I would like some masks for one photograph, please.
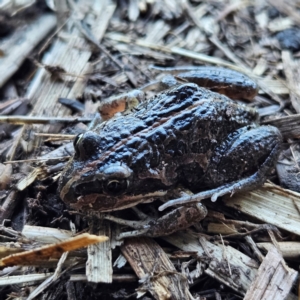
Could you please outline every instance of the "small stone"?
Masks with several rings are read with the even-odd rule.
[[[278,39],[281,49],[289,50],[294,52],[300,50],[300,30],[297,28],[290,28],[280,32],[276,35],[277,40]]]

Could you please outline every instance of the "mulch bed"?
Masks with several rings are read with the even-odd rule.
[[[23,1],[21,6],[16,6],[15,1],[1,1],[0,6],[0,156],[0,196],[1,200],[0,217],[1,230],[0,241],[0,299],[133,299],[138,296],[143,299],[296,299],[299,294],[300,228],[300,58],[300,1],[277,0],[261,1],[193,1],[181,0],[75,1],[57,1],[57,7],[50,1]],[[260,93],[252,100],[238,100],[258,110],[261,123],[275,126],[281,131],[284,141],[279,159],[268,181],[260,188],[250,192],[221,197],[215,204],[207,199],[208,216],[200,223],[186,230],[161,238],[142,237],[119,240],[115,237],[125,228],[108,221],[99,213],[87,216],[71,209],[58,197],[57,188],[60,175],[74,151],[72,141],[77,134],[86,131],[100,104],[115,96],[153,83],[154,88],[146,91],[147,99],[156,93],[154,82],[160,81],[167,72],[163,68],[185,66],[217,66],[241,72],[257,83]],[[160,205],[156,202],[141,206],[149,213]],[[94,235],[107,236],[108,240],[100,243]],[[120,213],[125,218],[133,216],[129,209]]]

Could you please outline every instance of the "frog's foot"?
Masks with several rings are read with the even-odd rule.
[[[276,128],[269,126],[264,126],[247,132],[241,135],[232,148],[228,156],[224,155],[224,161],[229,158],[229,164],[234,165],[233,159],[237,159],[243,160],[249,164],[254,164],[254,158],[257,162],[262,157],[266,157],[263,163],[259,166],[257,171],[253,174],[243,179],[234,181],[211,190],[201,192],[191,196],[184,196],[167,202],[158,208],[161,211],[171,206],[180,205],[184,205],[198,202],[209,197],[214,203],[217,199],[217,198],[226,194],[234,194],[235,192],[252,190],[262,185],[266,181],[268,173],[272,169],[280,151],[280,145],[281,137],[279,132]],[[263,152],[258,145],[261,139],[266,139],[265,143],[268,143],[267,137],[271,137],[268,144],[265,147]],[[249,133],[252,133],[252,139],[254,140],[251,144],[242,142],[248,138]],[[238,169],[231,168],[234,173],[239,173]],[[240,153],[245,153],[247,157],[239,156]],[[251,155],[254,157],[252,162],[248,156]],[[241,149],[241,146],[246,147],[248,146],[247,151],[245,149]]]
[[[177,205],[183,205],[195,203],[207,198],[211,198],[212,202],[216,202],[217,198],[226,194],[233,194],[238,191],[244,191],[252,189],[258,186],[257,184],[257,173],[250,177],[233,183],[224,185],[220,187],[210,190],[198,193],[191,196],[186,196],[169,201],[159,207],[159,211],[162,211],[169,207]]]
[[[191,226],[195,223],[206,217],[207,211],[206,207],[200,203],[196,203],[198,204],[188,206],[180,207],[157,219],[151,219],[147,218],[146,220],[138,221],[130,221],[121,219],[108,215],[104,218],[123,225],[129,226],[137,230],[122,233],[116,238],[121,239],[131,237],[139,236],[143,235],[151,237],[164,236],[171,234],[179,230],[185,229]]]

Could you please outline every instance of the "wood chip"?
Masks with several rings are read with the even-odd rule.
[[[139,289],[139,293],[140,295],[148,291],[157,299],[161,300],[164,299],[193,299],[188,290],[187,279],[182,274],[178,273],[166,254],[163,250],[154,240],[146,238],[131,238],[125,240],[121,248],[123,254],[139,278],[142,285]]]
[[[299,138],[300,136],[300,114],[294,114],[296,115],[292,115],[262,122],[263,124],[267,124],[272,125],[278,128],[284,137],[285,139],[292,138]]]
[[[300,255],[300,242],[278,242],[277,244],[282,255],[285,259],[299,259]],[[272,247],[273,249],[274,245],[270,243],[264,242],[260,243],[257,243],[258,248],[263,249],[261,250],[269,251]]]
[[[28,24],[23,30],[17,31],[7,40],[5,40],[1,43],[0,41],[0,48],[4,55],[2,58],[0,55],[0,87],[2,87],[13,74],[18,70],[20,66],[37,45],[39,43],[46,37],[56,24],[56,17],[50,14],[46,14]]]
[[[297,113],[300,113],[300,89],[299,85],[300,77],[300,60],[297,60],[293,59],[291,53],[288,51],[282,51],[282,59],[284,71],[287,78],[288,86],[290,90],[290,99],[293,106]]]
[[[94,234],[107,236],[108,238],[103,244],[102,242],[88,246],[88,258],[86,264],[86,274],[88,282],[103,283],[111,283],[113,279],[112,277],[113,273],[112,265],[111,238],[111,233],[110,224],[105,221],[102,225],[99,220],[94,220],[90,224],[90,231]]]
[[[64,252],[71,251],[85,247],[92,244],[104,242],[108,239],[106,236],[100,236],[92,235],[85,233],[69,239],[65,241],[35,249],[36,250],[26,251],[21,253],[8,256],[0,260],[0,267],[4,267],[18,265],[29,265],[33,264],[37,260],[44,259],[48,259],[51,257],[58,257]]]
[[[189,0],[139,0],[117,1],[109,0],[45,1],[52,11],[43,9],[36,0],[0,0],[0,109],[0,155],[7,164],[2,169],[8,173],[0,178],[1,224],[0,258],[14,267],[5,267],[0,272],[1,293],[7,298],[52,299],[65,295],[69,299],[96,299],[107,288],[108,297],[130,298],[136,285],[140,283],[140,288],[136,289],[138,297],[158,299],[221,299],[225,298],[280,299],[295,300],[293,281],[298,272],[300,223],[300,194],[267,184],[260,189],[220,199],[215,203],[204,201],[209,208],[209,215],[202,221],[189,229],[155,241],[144,238],[120,240],[115,238],[128,229],[90,218],[62,203],[55,192],[60,172],[74,152],[73,143],[64,143],[57,138],[70,138],[89,129],[86,124],[91,121],[100,104],[134,88],[144,88],[147,99],[154,94],[155,84],[165,74],[149,69],[150,64],[167,67],[198,66],[206,65],[226,67],[246,74],[259,85],[259,93],[248,106],[257,107],[263,124],[271,124],[279,128],[290,151],[283,151],[277,164],[278,175],[275,181],[293,190],[299,190],[299,168],[297,143],[300,136],[300,108],[299,69],[300,65],[299,18],[300,1],[278,0],[193,1]],[[64,243],[78,232],[87,231],[87,221],[91,233],[106,235],[110,239],[70,253]],[[63,106],[59,98],[81,101],[79,107]],[[119,210],[111,215],[132,219],[130,210]],[[147,212],[156,207],[156,203],[146,203],[142,208]],[[108,105],[105,114],[110,116],[112,105]],[[289,266],[285,265],[282,257],[289,259]],[[73,229],[60,231],[59,227]],[[120,101],[121,107],[129,103]],[[113,285],[116,280],[122,285]],[[195,295],[190,294],[189,287]]]
[[[56,243],[60,241],[65,240],[71,237],[73,234],[71,231],[54,228],[37,226],[25,225],[22,231],[22,235],[28,239],[41,243]]]
[[[266,300],[270,299],[277,300],[283,300],[285,299],[294,283],[295,280],[299,273],[288,267],[284,261],[279,251],[273,246],[269,251],[267,255],[264,260],[260,266],[256,277],[252,283],[243,300],[258,300],[256,299]]]
[[[16,284],[20,284],[30,282],[32,282],[44,280],[52,275],[54,273],[42,273],[40,274],[30,274],[24,275],[26,274],[21,275],[11,276],[1,277],[0,280],[0,286],[12,285]]]
[[[81,37],[81,33],[75,28],[72,20],[70,19],[66,27],[72,28],[70,34],[72,34],[72,39],[62,40],[55,40],[49,52],[44,57],[42,61],[42,65],[58,66],[62,69],[71,74],[75,74],[79,77],[64,78],[68,80],[58,80],[54,81],[50,73],[43,68],[38,71],[32,81],[30,86],[27,91],[26,96],[31,99],[31,103],[34,107],[31,116],[41,116],[41,112],[49,112],[53,116],[61,117],[70,114],[69,110],[57,102],[58,97],[68,98],[72,99],[82,94],[86,83],[86,78],[84,75],[91,72],[91,66],[88,62],[92,54],[92,50],[87,44],[86,40]],[[97,40],[101,39],[114,10],[115,5],[107,6],[108,11],[97,4],[97,2],[93,2],[89,8],[95,16],[91,24],[92,32]],[[61,126],[35,126],[34,129],[37,132],[50,132],[52,133],[60,131]],[[25,125],[18,139],[15,140],[13,147],[9,155],[9,160],[12,160],[16,152],[18,146],[26,128]],[[38,139],[34,148],[38,148],[42,140]],[[77,3],[78,7],[83,4],[84,1]]]
[[[300,235],[300,215],[296,205],[300,205],[300,194],[298,193],[283,189],[277,186],[269,184],[265,184],[262,188],[255,190],[251,192],[235,194],[233,197],[226,196],[223,200],[226,206],[234,208],[266,223],[271,224],[288,231],[293,234]]]
[[[199,257],[206,257],[211,259],[209,266],[205,269],[205,273],[221,282],[227,286],[230,287],[239,293],[245,294],[256,274],[258,266],[254,260],[230,246],[223,246],[219,244],[216,245],[203,238],[199,240],[189,233],[184,233],[180,232],[163,238],[168,242],[182,250],[197,252]],[[229,269],[228,264],[230,265],[231,275]],[[223,255],[226,251],[226,256]]]

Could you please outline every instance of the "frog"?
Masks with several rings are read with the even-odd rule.
[[[256,109],[231,99],[226,96],[199,86],[194,83],[187,82],[175,85],[137,104],[130,112],[120,113],[99,124],[92,129],[78,135],[74,140],[75,153],[60,176],[58,190],[61,199],[71,208],[86,213],[100,212],[105,214],[105,218],[137,229],[124,234],[120,237],[144,235],[153,237],[167,235],[189,227],[205,218],[208,210],[200,201],[209,197],[213,201],[224,195],[251,190],[260,187],[267,179],[278,157],[282,142],[282,136],[276,127],[259,125],[259,117]],[[150,202],[160,200],[165,203],[158,210],[171,210],[156,220],[149,219],[137,209],[137,205]],[[132,207],[143,220],[138,223],[112,217],[110,213]]]

